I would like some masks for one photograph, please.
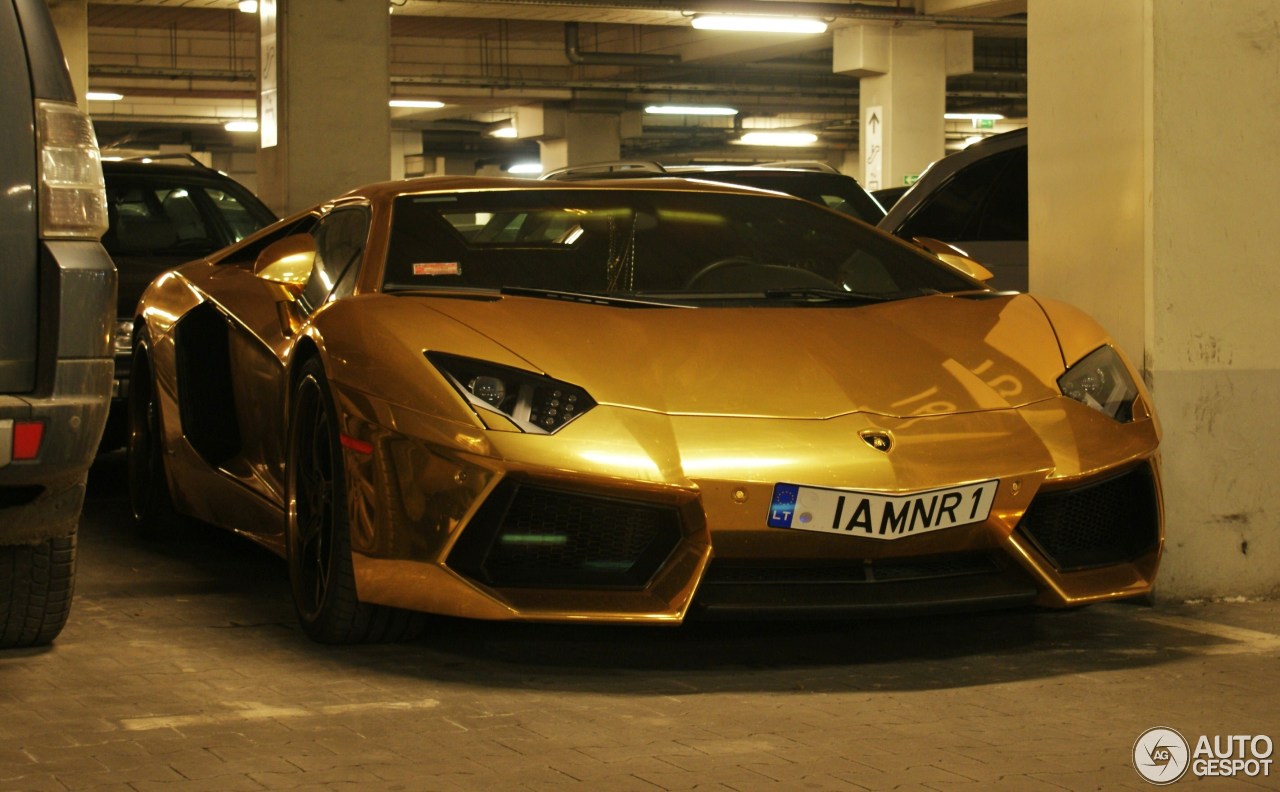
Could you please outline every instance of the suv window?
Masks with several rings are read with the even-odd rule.
[[[224,190],[212,188],[205,188],[204,192],[221,217],[225,220],[231,231],[233,243],[243,239],[263,226],[262,220],[254,217],[248,208],[238,197]]]
[[[273,219],[251,210],[245,201],[227,190],[173,179],[131,177],[108,172],[107,192],[110,229],[103,239],[104,245],[111,254],[189,254],[194,257],[236,242]]]
[[[1026,147],[1021,147],[1000,154],[984,158],[962,169],[934,192],[904,224],[899,235],[905,238],[928,237],[949,241],[999,241],[1027,239],[1027,168]]]

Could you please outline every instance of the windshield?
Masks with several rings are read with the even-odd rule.
[[[814,172],[736,170],[723,173],[715,171],[686,174],[692,178],[745,185],[789,194],[829,208],[873,225],[879,222],[885,215],[883,208],[849,176]]]
[[[406,195],[395,199],[384,283],[384,290],[527,289],[617,297],[659,297],[667,301],[722,299],[812,302],[851,297],[879,300],[984,288],[974,280],[871,229],[802,201],[780,197],[691,191],[582,189],[480,191],[451,194]]]

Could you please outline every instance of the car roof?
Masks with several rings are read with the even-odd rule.
[[[819,173],[837,176],[844,176],[838,170],[826,163],[817,161],[784,161],[750,164],[687,164],[665,165],[655,161],[639,160],[619,160],[578,165],[557,169],[540,176],[542,180],[556,181],[567,180],[594,180],[600,178],[646,178],[697,173],[714,173],[718,174],[786,172],[805,173]]]
[[[1023,128],[987,137],[961,150],[944,156],[931,165],[930,169],[951,167],[955,169],[994,154],[1027,145],[1028,128]]]
[[[800,200],[784,194],[740,185],[671,176],[647,179],[640,183],[633,179],[625,178],[593,179],[586,183],[574,180],[558,181],[534,180],[512,177],[460,176],[434,176],[369,184],[351,191],[340,198],[388,199],[401,195],[418,193],[511,190],[572,190],[681,191],[716,192],[772,196]]]
[[[161,157],[133,158],[120,160],[103,158],[102,164],[104,175],[125,173],[161,175],[170,177],[195,178],[209,178],[221,181],[232,180],[229,176],[200,162],[189,155],[178,155],[174,157],[166,155]]]

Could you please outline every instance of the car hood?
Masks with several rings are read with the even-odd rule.
[[[1064,366],[1055,333],[1037,301],[1025,295],[981,295],[974,297],[933,296],[864,306],[628,308],[521,297],[482,301],[427,297],[409,297],[503,346],[533,369],[586,389],[597,402],[670,414],[774,417],[814,419],[858,412],[907,417],[1007,409],[1058,395],[1056,380]]]

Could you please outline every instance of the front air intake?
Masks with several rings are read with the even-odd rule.
[[[1150,468],[1145,465],[1101,482],[1066,490],[1046,492],[1037,495],[1018,525],[1018,533],[1025,537],[1060,571],[1068,572],[1132,561],[1156,547],[1159,537],[1159,507],[1155,483]]]
[[[640,589],[647,585],[682,539],[678,511],[670,507],[515,483],[508,480],[499,485],[473,517],[446,560],[449,566],[466,575],[493,587]]]

